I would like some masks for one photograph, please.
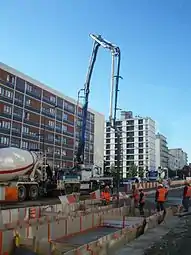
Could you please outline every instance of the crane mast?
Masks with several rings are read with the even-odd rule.
[[[84,89],[82,89],[83,93],[84,93],[83,96],[84,100],[82,110],[82,121],[80,137],[78,145],[78,149],[77,149],[75,166],[75,168],[76,166],[79,170],[83,164],[84,166],[84,159],[85,141],[86,125],[87,121],[88,107],[90,88],[90,84],[98,52],[98,50],[100,46],[110,51],[112,55],[112,70],[111,85],[110,106],[110,116],[109,114],[110,123],[114,124],[113,120],[115,120],[116,116],[117,104],[118,82],[119,81],[120,59],[120,48],[115,45],[111,43],[104,39],[99,35],[90,34],[91,37],[94,41],[93,48],[90,60],[85,82]],[[118,61],[117,66],[117,72],[115,75],[115,59],[116,57]],[[114,110],[113,107],[113,100],[114,102]],[[115,88],[115,94],[114,91],[114,86]],[[113,113],[114,111],[114,115],[113,117]]]

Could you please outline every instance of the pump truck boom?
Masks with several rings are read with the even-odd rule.
[[[86,77],[86,79],[84,87],[82,90],[84,94],[83,95],[84,100],[82,110],[82,123],[80,137],[78,145],[77,153],[76,154],[74,169],[72,170],[81,175],[81,181],[84,182],[83,177],[83,172],[88,170],[87,169],[84,165],[84,159],[85,139],[86,126],[87,120],[88,106],[90,90],[90,85],[93,72],[98,52],[100,46],[110,51],[112,55],[112,72],[111,83],[110,106],[110,116],[109,116],[111,123],[115,116],[114,117],[113,118],[113,113],[114,111],[114,116],[116,113],[117,101],[118,85],[120,66],[120,48],[115,45],[111,43],[104,39],[99,35],[90,34],[91,37],[94,41],[93,48],[88,69]],[[92,184],[91,180],[93,180],[94,178],[94,183],[95,183],[94,169],[91,170],[93,171],[89,171],[89,178],[85,180],[92,186]],[[117,58],[117,73],[115,73],[115,61]],[[97,186],[97,182],[101,182],[101,178],[98,177],[96,182],[96,186]],[[113,103],[115,97],[114,110],[113,107]],[[114,93],[114,86],[115,88],[115,96]],[[116,84],[115,82],[116,79]]]
[[[102,37],[91,34],[90,36],[94,41],[93,49],[83,91],[84,91],[84,101],[82,109],[83,113],[81,134],[76,155],[74,168],[72,170],[63,171],[59,171],[57,175],[53,175],[49,165],[46,164],[46,156],[39,152],[34,152],[12,147],[0,148],[0,188],[5,188],[5,190],[14,190],[18,195],[18,201],[31,200],[37,200],[39,196],[46,196],[55,193],[59,195],[74,192],[78,192],[81,188],[85,190],[88,184],[89,189],[94,189],[98,187],[98,183],[103,182],[112,185],[112,178],[102,177],[101,178],[97,172],[97,168],[87,169],[84,165],[84,158],[85,136],[88,108],[88,104],[90,89],[90,83],[99,47],[101,46],[106,49],[110,50],[112,54],[112,68],[110,106],[110,120],[112,120],[114,91],[114,81],[116,81],[115,86],[114,120],[117,106],[117,98],[120,63],[120,49],[113,44],[103,39]],[[116,76],[115,74],[114,69],[115,57],[118,60]],[[86,174],[82,175],[85,170]]]

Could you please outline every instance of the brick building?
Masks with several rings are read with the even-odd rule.
[[[24,149],[45,151],[49,162],[54,167],[69,167],[73,166],[74,154],[78,145],[80,128],[82,117],[82,109],[76,105],[76,101],[62,94],[27,76],[0,62],[0,147],[11,146],[19,147]],[[104,145],[104,115],[89,109],[88,115],[86,135],[85,158],[85,163],[88,165],[96,164],[102,167],[103,163]]]

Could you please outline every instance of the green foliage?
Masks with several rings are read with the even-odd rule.
[[[141,168],[139,168],[138,174],[139,172],[139,177],[142,178],[144,177],[144,170],[141,166]]]
[[[138,168],[137,166],[138,165],[132,164],[129,169],[129,178],[137,176],[137,172]]]

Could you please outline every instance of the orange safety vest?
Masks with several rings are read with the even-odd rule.
[[[101,194],[101,198],[107,200],[105,201],[110,201],[110,193],[108,192],[102,192]]]
[[[138,200],[139,198],[139,194],[137,189],[133,190],[133,196],[134,200]]]
[[[191,197],[191,187],[189,186],[188,185],[187,194],[186,192],[186,197]]]
[[[167,190],[165,188],[161,188],[159,189],[158,190],[159,194],[158,197],[157,202],[165,202],[166,198]]]

